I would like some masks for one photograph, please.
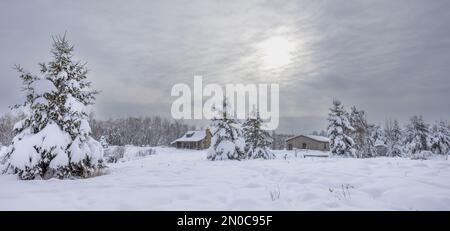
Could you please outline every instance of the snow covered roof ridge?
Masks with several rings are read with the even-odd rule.
[[[206,130],[199,130],[195,131],[187,131],[182,137],[177,139],[170,143],[172,143],[172,144],[176,142],[195,142],[200,141],[204,139],[205,139],[206,135]]]
[[[323,136],[311,135],[299,135],[286,139],[286,141],[294,139],[301,136],[306,137],[319,142],[330,142],[329,138]]]

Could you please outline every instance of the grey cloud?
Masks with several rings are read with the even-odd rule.
[[[86,60],[91,71],[90,75],[95,87],[102,90],[96,106],[96,114],[102,118],[130,115],[169,115],[171,103],[170,90],[173,84],[181,82],[191,84],[195,74],[203,75],[205,82],[242,82],[247,83],[280,82],[281,115],[280,130],[287,132],[304,132],[323,129],[329,106],[333,98],[340,98],[347,106],[356,105],[366,110],[371,120],[381,124],[386,117],[397,118],[403,122],[412,114],[423,114],[428,120],[449,119],[450,59],[450,2],[409,0],[389,1],[152,1],[16,1],[6,0],[0,2],[0,112],[8,112],[8,106],[18,102],[20,85],[17,76],[11,68],[13,64],[18,63],[31,70],[37,70],[37,63],[49,59],[50,36],[67,30],[70,40],[76,44],[75,53],[78,59]],[[260,54],[254,45],[273,36],[280,36],[296,44],[291,63],[278,70],[271,71],[260,68]]]

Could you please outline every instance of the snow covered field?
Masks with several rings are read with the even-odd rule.
[[[156,154],[142,158],[111,164],[107,175],[81,180],[20,181],[14,175],[0,175],[0,210],[450,210],[450,161],[442,160],[414,160],[393,158],[352,159],[330,158],[295,158],[291,151],[277,151],[277,160],[221,161],[206,161],[206,151],[191,151],[168,148],[156,148]]]

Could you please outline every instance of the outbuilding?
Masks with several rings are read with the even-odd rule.
[[[329,151],[330,149],[330,142],[328,138],[327,137],[312,135],[299,135],[286,139],[286,146],[288,150],[299,149],[317,150],[324,151]]]
[[[186,132],[183,136],[171,142],[171,145],[175,146],[176,148],[183,149],[195,149],[200,150],[209,148],[211,140],[211,134],[208,128],[207,130],[194,131],[190,131]]]

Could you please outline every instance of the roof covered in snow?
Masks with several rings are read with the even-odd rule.
[[[330,142],[329,138],[323,136],[311,135],[297,135],[299,136],[295,136],[287,139],[285,140],[288,141],[301,136],[306,137],[319,142],[328,142],[326,143]]]
[[[204,139],[205,139],[206,135],[206,131],[204,130],[201,130],[197,131],[189,131],[185,133],[182,137],[177,139],[170,143],[172,144],[178,142],[195,142],[200,141]]]

